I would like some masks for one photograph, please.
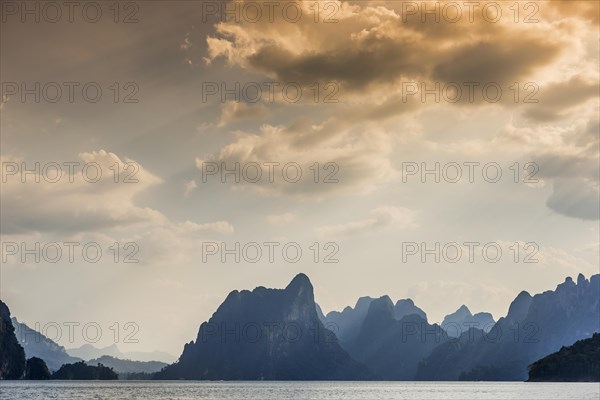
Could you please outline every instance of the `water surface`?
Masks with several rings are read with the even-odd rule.
[[[319,400],[473,400],[505,400],[509,399],[522,400],[536,399],[545,400],[600,400],[600,383],[590,383],[456,382],[207,382],[171,381],[0,381],[0,400],[44,400],[49,399],[72,400],[129,400],[133,399],[148,400],[231,400],[298,400],[302,399]]]

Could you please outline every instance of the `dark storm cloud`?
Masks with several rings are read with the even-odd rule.
[[[449,53],[446,60],[439,62],[434,69],[432,75],[433,79],[448,82],[477,82],[481,83],[492,82],[504,84],[509,84],[516,80],[523,79],[530,75],[536,68],[546,65],[558,55],[561,48],[560,44],[547,42],[541,39],[532,37],[525,38],[514,41],[509,38],[497,38],[493,40],[485,40],[459,47]]]
[[[355,2],[345,7],[336,24],[320,24],[302,21],[295,24],[278,20],[273,23],[242,24],[222,23],[217,26],[217,36],[209,38],[210,60],[223,56],[232,64],[263,73],[282,81],[311,85],[315,82],[337,81],[346,94],[366,97],[384,91],[387,96],[400,91],[399,85],[409,82],[424,84],[429,88],[436,84],[459,84],[475,82],[482,86],[488,83],[498,83],[506,93],[514,82],[536,81],[535,73],[555,62],[569,45],[567,38],[549,25],[539,24],[490,23],[480,19],[470,22],[465,17],[458,23],[436,22],[435,18],[404,20],[401,10],[396,2]],[[457,103],[481,103],[484,99],[479,92],[472,101],[466,94],[458,99]],[[505,104],[511,96],[502,96]]]
[[[308,85],[314,82],[333,81],[340,81],[347,84],[345,88],[360,89],[372,83],[388,83],[401,77],[414,78],[425,74],[425,69],[422,59],[423,54],[427,52],[424,45],[411,42],[400,43],[390,38],[381,38],[370,40],[358,46],[351,45],[328,52],[306,52],[299,55],[295,55],[287,50],[275,45],[268,45],[261,48],[248,59],[251,66],[266,72],[275,74],[279,79]]]

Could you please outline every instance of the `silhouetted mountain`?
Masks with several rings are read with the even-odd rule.
[[[495,324],[495,320],[493,318],[492,314],[487,312],[480,312],[475,314],[470,318],[468,318],[463,322],[463,326],[469,326],[476,327],[477,329],[481,329],[486,333],[490,331]],[[465,330],[463,327],[463,333]]]
[[[103,356],[99,358],[87,361],[85,364],[95,366],[100,364],[111,368],[119,374],[140,373],[153,373],[159,371],[168,365],[168,364],[162,362],[154,361],[143,362],[141,361],[124,360],[108,356]]]
[[[26,365],[26,370],[25,379],[30,380],[47,380],[51,378],[51,374],[46,364],[43,359],[36,357],[32,357],[27,360]]]
[[[86,361],[99,358],[103,356],[108,356],[124,360],[141,361],[145,362],[156,361],[166,363],[173,363],[177,358],[170,354],[158,351],[150,352],[121,352],[117,345],[115,344],[102,348],[97,348],[90,344],[85,344],[78,348],[66,349],[67,353],[73,357],[77,357]]]
[[[0,323],[0,380],[5,379],[20,379],[24,377],[26,365],[25,353],[22,347],[19,343],[15,335],[15,331],[11,321],[10,311],[6,304],[0,300],[0,314],[1,318]]]
[[[63,365],[59,370],[52,374],[51,379],[64,380],[118,380],[118,375],[112,369],[101,365],[93,366],[87,365],[82,361],[76,363]]]
[[[259,287],[251,291],[232,291],[209,320],[200,326],[196,341],[186,344],[178,362],[167,367],[155,375],[155,379],[260,380],[358,380],[370,377],[367,368],[356,362],[340,347],[334,334],[324,328],[317,315],[312,286],[306,274],[298,274],[284,290]]]
[[[521,292],[512,303],[506,318],[501,318],[489,333],[477,336],[472,340],[465,340],[464,333],[459,341],[454,341],[440,345],[420,367],[416,378],[427,380],[457,380],[460,375],[467,376],[472,374],[486,380],[527,380],[527,366],[536,360],[578,340],[589,337],[600,330],[600,275],[594,275],[588,280],[579,275],[577,284],[569,277],[553,291],[547,291],[532,298],[525,292]],[[497,371],[485,376],[484,371]]]
[[[505,318],[507,322],[515,323],[524,320],[527,316],[527,314],[531,305],[533,298],[528,292],[522,290],[519,294],[511,304],[510,304],[508,312]]]
[[[85,361],[101,357],[105,355],[118,358],[124,356],[118,348],[116,344],[111,345],[103,348],[97,348],[90,344],[87,343],[78,348],[66,349],[67,353],[72,356],[79,358]]]
[[[370,304],[374,299],[370,297],[361,297],[358,300],[354,308],[347,306],[342,312],[334,311],[329,312],[326,317],[327,322],[326,327],[334,332],[342,345],[354,341],[357,336],[367,314]]]
[[[64,364],[77,362],[82,360],[80,358],[72,357],[65,351],[64,347],[59,345],[39,332],[32,329],[24,323],[20,323],[14,316],[12,322],[15,329],[15,334],[19,342],[24,349],[27,358],[34,357],[41,358],[51,371],[56,371]]]
[[[408,315],[414,314],[420,316],[423,320],[427,321],[427,316],[425,312],[415,305],[411,299],[401,299],[396,302],[394,309],[394,315],[395,319],[400,320],[404,317]]]
[[[328,323],[327,322],[327,320],[325,316],[322,311],[321,306],[320,308],[319,304],[315,303],[315,304],[317,315],[320,321],[324,324]]]
[[[459,337],[462,333],[466,332],[471,328],[473,328],[489,332],[495,323],[493,317],[490,313],[480,312],[482,313],[471,314],[470,310],[463,304],[457,311],[446,316],[445,317],[441,325],[449,337],[455,338]]]
[[[571,346],[567,347],[563,347],[557,352],[549,355],[533,363],[529,368],[529,381],[572,382],[600,382],[600,333],[596,333],[591,338],[577,341]]]
[[[445,316],[442,322],[441,326],[444,327],[449,324],[461,324],[467,317],[471,317],[472,315],[469,309],[463,304],[458,310],[451,314]]]
[[[417,314],[410,314],[399,320],[394,318],[395,310],[391,300],[388,296],[384,296],[371,302],[367,315],[363,323],[356,340],[348,345],[347,349],[354,358],[368,366],[376,375],[377,379],[390,380],[414,380],[419,362],[429,355],[432,350],[446,339],[441,328],[437,325],[429,325],[426,320]]]
[[[465,332],[458,338],[448,338],[448,340],[433,349],[429,357],[419,363],[418,369],[415,380],[429,380],[434,381],[441,380],[459,380],[460,374],[472,370],[473,359],[477,357],[477,348],[476,343],[483,338],[484,331],[472,328]],[[478,378],[476,380],[482,380]]]
[[[346,307],[342,312],[332,311],[326,315],[324,323],[326,327],[336,333],[341,345],[345,348],[350,343],[354,342],[358,335],[366,317],[371,303],[374,299],[367,296],[359,298],[354,308],[350,307]],[[419,316],[427,322],[427,317],[425,312],[415,305],[411,299],[402,299],[397,301],[394,307],[394,318],[399,320],[408,315],[414,314]]]

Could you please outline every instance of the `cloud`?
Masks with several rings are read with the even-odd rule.
[[[220,221],[208,223],[200,224],[189,221],[185,221],[185,222],[174,224],[174,231],[178,234],[197,234],[214,233],[229,234],[234,232],[234,228],[229,222],[225,221]]]
[[[37,172],[33,174],[11,173],[16,166],[20,172],[24,169],[34,170],[35,162],[27,162],[11,156],[2,156],[3,179],[1,195],[2,205],[2,235],[22,234],[26,235],[56,232],[66,236],[87,233],[114,231],[126,232],[131,229],[142,232],[157,226],[170,229],[179,234],[202,232],[229,233],[233,228],[226,222],[218,222],[205,224],[196,224],[191,222],[173,223],[160,211],[137,205],[136,198],[146,190],[162,183],[162,179],[146,170],[142,165],[128,158],[121,159],[115,154],[104,150],[80,153],[76,162],[80,165],[75,167],[71,175],[65,162],[56,162],[52,167],[44,168],[50,163],[40,164]]]
[[[106,254],[112,254],[110,250],[115,243],[133,243],[136,251],[131,254],[132,246],[123,251],[144,266],[158,265],[163,266],[188,265],[201,258],[199,243],[205,240],[214,240],[234,232],[234,227],[230,222],[223,220],[201,223],[186,220],[182,222],[173,221],[158,210],[138,205],[136,199],[147,189],[161,184],[163,180],[129,158],[122,159],[113,153],[102,150],[79,154],[79,159],[82,163],[99,165],[105,178],[95,183],[88,183],[81,172],[81,167],[72,175],[65,174],[55,182],[47,182],[54,179],[54,173],[28,175],[26,183],[22,183],[23,177],[19,174],[6,176],[7,168],[23,163],[31,170],[33,164],[11,156],[2,156],[3,173],[6,180],[2,185],[1,197],[2,211],[1,237],[3,242],[26,243],[29,249],[33,247],[34,243],[69,242],[87,243],[92,242],[99,244]],[[194,187],[193,180],[187,183],[186,193]],[[115,170],[119,171],[119,181],[114,183]],[[110,263],[112,257],[104,257],[103,264]],[[96,174],[88,172],[87,180]],[[9,265],[15,261],[9,258]],[[35,183],[37,177],[41,182]]]
[[[573,124],[553,124],[549,122],[517,127],[511,121],[494,141],[499,144],[508,143],[519,147],[523,154],[537,166],[534,178],[552,182],[552,192],[546,202],[547,206],[555,212],[568,217],[589,220],[599,220],[599,192],[600,172],[598,168],[600,156],[599,146],[600,142],[598,123],[597,110],[590,109],[581,111]],[[558,99],[555,104],[562,103]]]
[[[482,84],[489,82],[495,82],[505,85],[510,82],[518,81],[530,76],[535,69],[549,63],[558,55],[560,47],[555,40],[551,41],[532,35],[524,35],[517,41],[513,42],[502,36],[498,36],[493,39],[479,40],[472,44],[466,44],[457,46],[452,50],[448,52],[444,60],[440,60],[434,68],[432,76],[435,80],[440,80],[446,82],[456,82],[462,84],[466,82],[476,82]]]
[[[502,4],[504,18],[499,23],[488,23],[479,13],[472,22],[465,13],[458,23],[438,22],[432,15],[422,20],[419,15],[408,18],[399,1],[333,1],[336,23],[316,23],[309,17],[292,24],[276,12],[272,21],[265,17],[256,22],[220,22],[215,25],[215,33],[207,37],[208,61],[224,59],[229,65],[284,82],[295,82],[307,87],[313,84],[334,81],[339,85],[341,102],[331,106],[328,118],[317,119],[316,114],[304,109],[294,115],[314,115],[310,118],[299,118],[286,125],[264,124],[259,131],[237,132],[234,142],[202,159],[221,162],[298,162],[306,169],[315,162],[334,162],[339,168],[339,183],[334,185],[311,185],[306,179],[293,185],[283,182],[234,185],[237,190],[253,189],[264,195],[296,194],[304,196],[318,194],[318,198],[339,193],[368,193],[394,179],[398,174],[392,165],[399,152],[398,145],[411,135],[421,144],[433,135],[429,132],[415,133],[409,123],[433,108],[450,108],[453,104],[438,104],[428,97],[423,101],[420,94],[406,97],[406,84],[419,83],[419,90],[458,84],[463,89],[458,104],[490,104],[483,97],[483,84],[490,82],[498,83],[502,90],[501,105],[506,108],[519,110],[529,122],[552,122],[572,117],[579,121],[582,117],[581,107],[597,95],[598,80],[591,75],[590,55],[587,42],[589,35],[581,35],[578,28],[587,23],[580,13],[569,13],[562,18],[541,5],[537,24],[515,23],[509,4]],[[507,151],[515,150],[516,143],[528,142],[532,152],[540,153],[540,143],[568,147],[568,127],[558,125],[541,127],[530,125],[504,132],[494,143],[503,143]],[[223,105],[220,126],[262,115],[256,105],[230,103]],[[483,138],[443,146],[435,139],[423,144],[438,149],[454,149],[465,152],[466,146],[473,144],[484,154],[489,148],[489,142]],[[536,104],[523,104],[525,82],[535,82],[539,87]],[[308,1],[293,1],[305,14],[312,17],[314,4]],[[465,85],[470,82],[479,83],[472,100]],[[519,86],[519,101],[515,102],[512,87],[516,81]],[[445,140],[462,131],[444,130]]]
[[[8,157],[3,158],[3,171],[8,174],[16,166],[18,173],[6,175],[1,195],[3,211],[2,233],[12,233],[36,231],[61,231],[68,232],[89,231],[122,227],[145,223],[164,223],[165,217],[159,212],[150,208],[135,205],[134,198],[145,190],[162,182],[160,178],[145,170],[139,163],[126,158],[122,160],[113,153],[102,150],[98,151],[80,153],[72,176],[64,163],[58,162],[54,165],[37,163],[41,166],[34,174],[22,175],[23,169],[34,170],[36,163],[5,161]]]
[[[589,100],[599,97],[600,87],[599,82],[597,78],[589,79],[580,75],[576,75],[567,80],[546,85],[542,89],[539,94],[539,102],[527,107],[524,111],[524,116],[535,121],[546,122],[561,119],[565,117],[577,107]],[[597,103],[594,108],[597,108]]]
[[[195,190],[198,186],[195,180],[191,180],[186,183],[185,188],[184,197],[188,198],[187,197],[191,194],[191,192]]]
[[[414,228],[418,226],[415,221],[416,213],[415,211],[402,207],[390,206],[381,206],[370,211],[371,217],[362,220],[350,222],[342,224],[316,227],[315,231],[320,237],[331,238],[345,237],[376,232],[385,228],[406,229]]]
[[[577,7],[573,7],[568,1],[552,1],[550,2],[543,2],[544,8],[543,6],[542,11],[557,13],[559,17],[571,16],[575,16],[582,20],[598,25],[600,12],[600,3],[593,1],[589,1],[581,2]]]
[[[550,150],[542,151],[533,157],[539,168],[539,177],[544,178],[553,178],[552,193],[547,201],[547,207],[561,214],[569,217],[587,220],[598,220],[600,216],[600,193],[599,189],[600,181],[598,142],[598,133],[596,129],[595,138],[582,143],[581,136],[587,137],[590,129],[597,125],[590,121],[587,125],[571,132],[565,139],[561,146],[555,146]]]
[[[266,218],[268,223],[274,225],[287,225],[294,222],[298,219],[298,217],[295,213],[285,212],[287,213],[279,214],[272,214],[267,216]]]
[[[561,179],[583,179],[587,178],[591,181],[598,181],[598,158],[588,156],[582,153],[562,153],[558,147],[555,152],[545,152],[536,156],[535,160],[538,165],[540,170],[539,175],[542,177],[549,177]]]
[[[5,108],[5,104],[10,100],[10,97],[6,95],[2,95],[2,97],[0,99],[0,111],[1,111]]]
[[[215,162],[232,170],[237,164],[241,170],[252,162],[259,165],[261,178],[256,183],[242,178],[239,183],[231,183],[231,187],[236,190],[251,190],[266,196],[292,195],[317,199],[336,194],[345,193],[362,194],[371,192],[379,185],[392,179],[396,173],[389,158],[392,150],[390,144],[396,140],[388,134],[377,129],[368,131],[355,127],[348,127],[346,123],[334,118],[328,120],[320,124],[313,124],[310,120],[300,118],[286,126],[262,125],[259,133],[237,132],[235,141],[225,146],[216,154],[212,154],[196,160],[196,166],[200,171],[209,162]],[[269,178],[270,174],[269,163],[278,163],[273,169],[273,178]],[[214,180],[220,182],[218,175]],[[252,179],[255,173],[252,169]]]
[[[534,256],[535,259],[539,260],[539,264],[530,264],[538,267],[543,270],[556,276],[575,275],[582,273],[587,276],[590,276],[598,273],[598,268],[593,261],[591,262],[583,258],[574,255],[560,248],[549,246],[540,246],[538,251]]]
[[[344,91],[359,91],[362,97],[369,88],[393,88],[398,81],[493,82],[509,85],[516,80],[527,78],[536,70],[551,63],[566,46],[563,35],[558,34],[559,27],[548,24],[515,24],[511,22],[489,23],[481,17],[470,23],[466,17],[456,23],[436,22],[434,18],[427,18],[424,23],[418,18],[405,19],[400,6],[395,2],[335,2],[337,23],[315,23],[309,17],[292,24],[276,12],[274,23],[265,18],[256,23],[221,22],[216,27],[216,35],[207,38],[209,61],[223,56],[229,64],[260,72],[284,82],[296,82],[306,86],[318,82],[335,81],[340,83]],[[309,1],[296,1],[306,15],[311,15],[313,3]]]
[[[574,179],[555,179],[553,183],[553,191],[547,202],[548,207],[559,213],[569,217],[587,220],[596,220],[600,219],[600,192],[598,182],[582,178]]]
[[[268,108],[263,104],[255,104],[231,101],[229,101],[222,105],[221,116],[217,126],[222,127],[229,124],[246,120],[259,119],[266,119],[269,115]]]

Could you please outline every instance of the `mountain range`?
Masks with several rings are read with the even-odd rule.
[[[600,330],[600,275],[594,275],[588,280],[580,274],[576,282],[568,278],[554,290],[532,296],[522,291],[510,305],[507,315],[495,322],[489,313],[472,314],[466,306],[447,316],[441,325],[428,323],[426,314],[409,299],[399,300],[395,305],[387,295],[379,298],[361,297],[353,308],[348,306],[341,312],[333,311],[325,315],[314,300],[312,285],[306,275],[300,274],[284,289],[257,288],[252,291],[232,291],[209,320],[201,325],[196,340],[186,344],[179,361],[156,374],[156,379],[215,379],[234,380],[287,379],[292,380],[317,379],[448,380],[527,380],[527,366],[540,358],[580,339],[587,338]],[[290,340],[280,329],[291,323],[296,324],[304,334],[299,340]]]
[[[489,313],[472,314],[465,305],[446,317],[441,324],[429,323],[426,314],[408,298],[394,302],[387,296],[359,298],[355,306],[324,314],[315,301],[312,283],[305,274],[299,274],[283,289],[256,288],[252,290],[232,291],[208,321],[201,324],[195,340],[186,344],[178,360],[170,365],[118,359],[129,353],[121,353],[115,344],[101,350],[87,344],[78,349],[67,350],[40,334],[37,341],[26,325],[11,317],[8,307],[0,301],[0,379],[20,379],[25,377],[25,355],[32,356],[29,360],[51,365],[78,355],[92,364],[109,364],[120,373],[157,371],[153,379],[248,380],[427,380],[445,381],[466,380],[527,380],[530,365],[539,380],[593,380],[596,373],[585,374],[598,366],[592,355],[598,353],[598,333],[600,329],[600,274],[586,279],[581,273],[575,281],[569,277],[555,289],[532,295],[525,291],[519,293],[509,306],[507,314],[495,323]],[[22,332],[28,332],[24,339],[18,339]],[[584,341],[595,334],[594,340]]]
[[[10,321],[14,330],[14,337],[24,351],[26,358],[37,358],[44,361],[50,372],[57,372],[64,364],[75,364],[83,360],[88,366],[95,366],[99,364],[112,368],[119,374],[142,373],[155,373],[176,359],[168,353],[158,352],[121,352],[116,344],[102,348],[97,348],[90,344],[86,344],[78,348],[68,350],[34,329],[12,317]],[[158,361],[152,357],[164,358],[168,362]]]
[[[388,296],[383,296],[377,299],[370,297],[360,297],[354,308],[348,306],[341,312],[333,311],[320,318],[325,326],[336,334],[342,347],[348,351],[355,359],[364,363],[381,379],[396,380],[409,380],[414,378],[420,361],[427,357],[435,347],[466,332],[471,327],[485,328],[487,333],[495,323],[490,313],[480,313],[473,315],[466,306],[462,306],[455,312],[445,317],[441,325],[427,323],[427,314],[410,299],[400,299],[394,304]]]

